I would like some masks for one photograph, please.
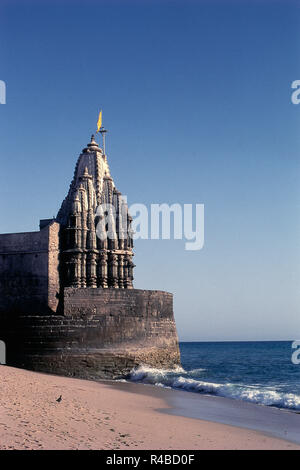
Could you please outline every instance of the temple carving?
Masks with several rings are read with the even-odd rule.
[[[61,282],[64,287],[120,288],[133,289],[133,248],[131,224],[132,220],[128,212],[127,204],[122,195],[117,189],[111,176],[106,156],[92,135],[91,141],[79,156],[68,194],[63,202],[56,219],[61,228],[60,234],[61,250]]]

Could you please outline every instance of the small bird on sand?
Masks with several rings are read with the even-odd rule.
[[[62,396],[61,394],[58,399],[55,400],[58,402],[58,403],[62,401]]]

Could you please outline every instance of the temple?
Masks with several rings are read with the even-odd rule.
[[[124,288],[131,289],[133,285],[133,246],[131,234],[131,218],[128,212],[127,206],[121,194],[117,189],[110,174],[107,158],[92,136],[91,141],[83,150],[77,162],[73,179],[67,197],[63,202],[56,219],[61,227],[61,282],[64,287],[101,287]]]
[[[83,149],[78,159],[68,193],[61,206],[56,218],[40,220],[40,230],[35,232],[0,234],[0,340],[6,344],[6,356],[8,365],[57,374],[93,379],[123,377],[134,367],[145,363],[154,367],[173,367],[181,363],[173,308],[173,296],[169,292],[137,289],[133,288],[133,249],[131,219],[125,199],[117,189],[111,176],[106,154],[92,137],[90,143]]]

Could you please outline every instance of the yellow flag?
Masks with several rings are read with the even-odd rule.
[[[97,132],[95,133],[98,133],[102,125],[102,110],[100,110],[100,111],[97,123]]]

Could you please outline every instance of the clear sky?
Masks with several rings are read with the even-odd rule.
[[[77,157],[95,130],[98,112],[102,107],[104,124],[108,128],[107,149],[111,171],[118,188],[127,195],[129,203],[203,203],[205,207],[205,247],[199,252],[184,251],[184,241],[137,241],[135,245],[135,288],[167,290],[174,293],[174,309],[180,340],[233,340],[296,339],[300,337],[300,230],[299,217],[300,195],[300,107],[291,103],[291,82],[300,78],[300,2],[284,1],[191,1],[33,1],[0,0],[0,78],[7,84],[7,104],[0,106],[1,209],[0,232],[30,231],[38,229],[39,219],[55,216],[68,189]]]

